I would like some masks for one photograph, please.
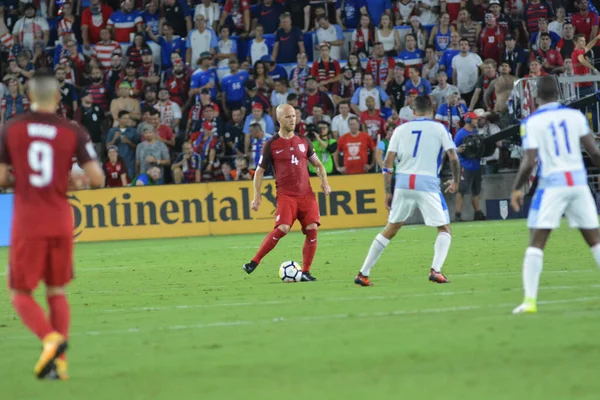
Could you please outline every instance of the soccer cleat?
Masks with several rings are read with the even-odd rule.
[[[537,307],[536,300],[534,299],[526,298],[523,302],[522,304],[521,304],[512,311],[513,314],[534,313],[538,312],[537,311]]]
[[[56,332],[52,332],[43,339],[43,349],[39,359],[34,368],[34,374],[41,379],[45,378],[55,367],[54,361],[67,350],[67,341],[63,336]]]
[[[311,272],[305,271],[307,272],[302,272],[301,282],[310,282],[318,280],[309,273]]]
[[[54,362],[57,379],[62,380],[67,380],[69,379],[68,370],[68,365],[66,360],[59,358],[57,358]]]
[[[365,287],[368,286],[373,286],[373,284],[370,280],[368,276],[364,276],[363,274],[359,272],[357,276],[355,278],[354,282],[356,285]]]
[[[429,277],[429,281],[442,284],[443,283],[450,283],[449,279],[446,277],[440,272],[434,271],[436,270],[431,269],[430,272]]]
[[[243,265],[243,269],[247,274],[251,274],[257,267],[258,265],[256,262],[252,261],[248,263]]]

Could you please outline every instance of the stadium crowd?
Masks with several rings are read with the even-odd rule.
[[[516,122],[511,95],[516,79],[551,74],[584,75],[597,71],[589,57],[598,37],[598,14],[588,0],[560,1],[520,0],[339,0],[332,2],[297,0],[227,0],[221,3],[209,0],[81,0],[74,2],[59,0],[4,0],[0,5],[0,40],[3,54],[0,123],[28,110],[27,83],[35,69],[52,68],[61,85],[62,99],[58,113],[86,127],[107,173],[107,186],[139,185],[252,179],[264,143],[277,131],[275,108],[284,102],[294,106],[298,116],[297,134],[308,136],[329,173],[350,174],[373,172],[380,168],[393,128],[414,118],[411,105],[417,95],[429,95],[434,105],[436,119],[446,124],[453,137],[463,128],[488,136]],[[520,155],[518,144],[500,141],[495,153],[472,166],[488,173],[517,166]],[[582,92],[592,88],[584,83],[566,89]]]

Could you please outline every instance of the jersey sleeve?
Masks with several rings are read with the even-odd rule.
[[[520,130],[521,139],[522,143],[522,147],[526,150],[533,149],[537,149],[539,145],[538,146],[537,139],[535,133],[531,128],[528,120],[526,120],[521,123]]]
[[[78,164],[83,167],[87,162],[92,161],[97,159],[97,155],[94,147],[87,133],[83,129],[76,125],[77,145],[75,153],[77,160]]]
[[[11,164],[11,161],[10,156],[8,151],[7,142],[6,130],[3,126],[3,128],[0,132],[0,163],[5,164]]]
[[[259,159],[258,166],[265,170],[267,170],[272,163],[273,160],[271,147],[272,143],[269,139],[265,144],[263,148],[262,153]]]

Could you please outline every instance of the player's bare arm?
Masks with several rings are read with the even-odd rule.
[[[582,136],[580,140],[583,147],[590,157],[595,166],[600,167],[600,151],[597,146],[594,137],[591,133],[587,135]]]
[[[14,183],[10,173],[10,169],[9,165],[2,163],[0,163],[0,187],[2,188],[6,188],[11,187]]]
[[[254,197],[252,201],[251,207],[253,211],[258,211],[261,203],[261,193],[262,183],[265,171],[262,167],[258,166],[255,171],[253,182],[254,190]]]
[[[392,151],[388,151],[384,163],[383,173],[384,175],[385,199],[386,208],[390,211],[393,196],[392,179],[394,164],[395,158],[396,160],[397,153]]]
[[[102,169],[97,161],[93,160],[86,163],[82,167],[89,182],[89,186],[92,188],[100,188],[104,187],[105,183],[105,175]]]
[[[326,170],[324,166],[321,161],[317,158],[313,158],[315,159],[311,159],[311,164],[315,167],[317,176],[318,176],[321,182],[321,188],[323,192],[328,196],[331,192],[331,188],[328,182],[328,179]]]
[[[460,162],[457,153],[455,149],[451,149],[446,152],[448,157],[452,174],[453,179],[445,182],[446,188],[445,193],[455,193],[458,187],[460,180]]]
[[[524,193],[522,189],[525,184],[528,180],[535,166],[535,161],[537,157],[537,149],[529,149],[525,151],[524,157],[521,161],[520,167],[512,189],[511,200],[511,206],[517,213],[523,204]]]

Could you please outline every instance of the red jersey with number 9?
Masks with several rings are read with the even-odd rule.
[[[77,158],[79,165],[83,165],[96,157],[95,151],[87,133],[79,126],[53,114],[39,113],[32,112],[18,116],[3,126],[0,132],[0,163],[12,165],[15,179],[14,188],[14,208],[12,236],[22,238],[42,238],[68,236],[73,233],[73,211],[67,199],[67,191],[73,153]]]
[[[305,196],[313,193],[308,172],[308,161],[314,161],[318,159],[315,153],[311,142],[304,137],[294,135],[292,138],[288,139],[283,138],[276,133],[264,146],[262,154],[259,162],[259,166],[266,170],[272,165],[274,170],[277,190],[277,194],[283,194],[291,196]]]

